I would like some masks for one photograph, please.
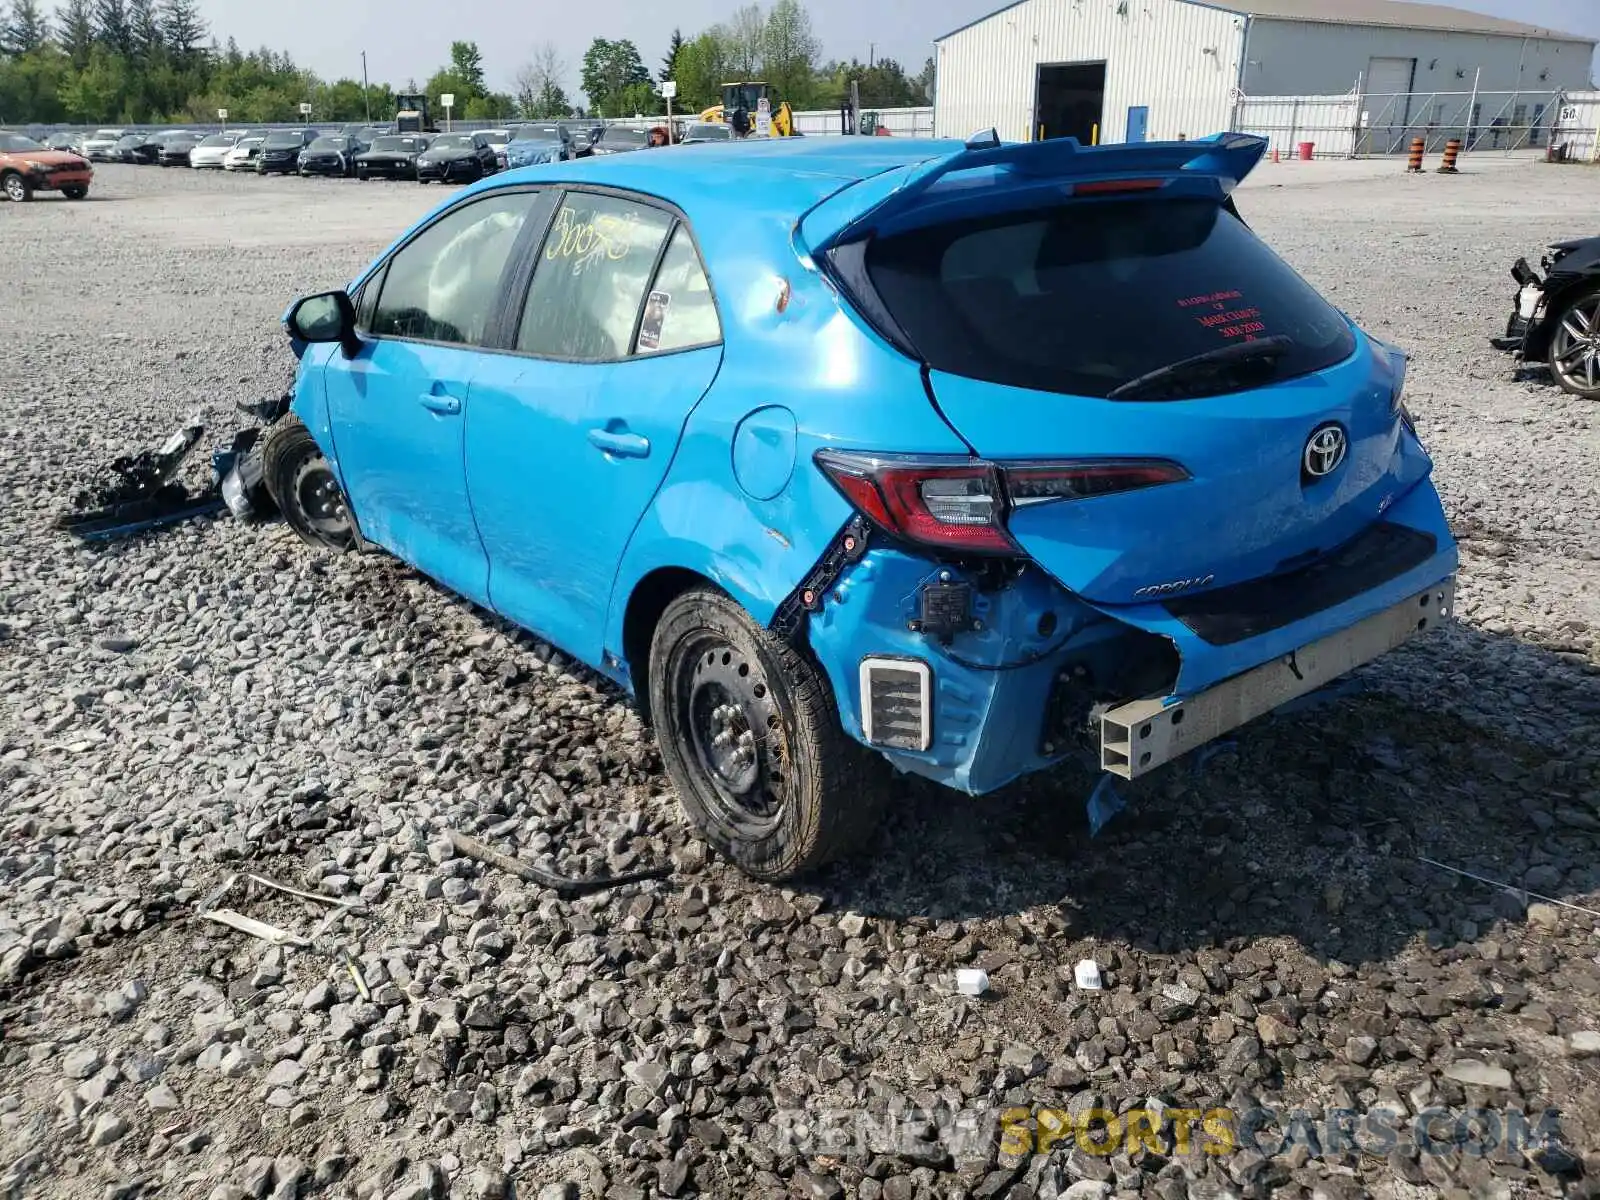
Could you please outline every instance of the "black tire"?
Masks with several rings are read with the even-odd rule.
[[[31,201],[33,197],[33,188],[26,178],[19,173],[12,171],[0,176],[0,189],[9,201],[23,203]]]
[[[709,844],[754,878],[775,882],[791,879],[862,849],[878,827],[885,792],[873,759],[843,731],[827,678],[811,660],[755,624],[730,596],[708,587],[688,590],[669,603],[652,636],[648,673],[651,713],[662,758],[689,820]]]
[[[1554,323],[1547,355],[1548,364],[1557,383],[1570,394],[1589,400],[1600,400],[1600,290],[1594,290],[1575,297],[1566,302]]]
[[[70,200],[81,200],[87,197],[89,190],[88,185],[67,185],[62,188],[63,195]]]
[[[347,504],[330,465],[305,426],[294,416],[284,416],[267,430],[262,443],[263,483],[288,525],[305,541],[314,546],[344,553],[356,547],[356,536]]]

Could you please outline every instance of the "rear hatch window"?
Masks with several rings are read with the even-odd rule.
[[[937,371],[1037,391],[1101,398],[1154,371],[1228,346],[1272,338],[1273,353],[1258,358],[1245,354],[1249,386],[1255,387],[1324,369],[1350,356],[1356,344],[1345,319],[1226,209],[1209,197],[1090,201],[924,227],[872,240],[864,252],[871,287],[916,354]],[[1225,369],[1190,372],[1166,385],[1164,399],[1216,394],[1247,382]]]

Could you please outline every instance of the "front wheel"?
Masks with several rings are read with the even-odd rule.
[[[88,194],[89,188],[85,185],[67,185],[62,188],[63,195],[70,200],[83,200]]]
[[[651,712],[664,763],[692,825],[714,847],[752,877],[770,881],[788,880],[862,848],[876,830],[883,799],[881,782],[872,778],[872,760],[842,729],[828,682],[813,662],[754,623],[732,599],[720,591],[698,587],[670,602],[653,635],[648,669]]]
[[[268,429],[262,447],[263,481],[269,494],[291,528],[310,545],[342,552],[352,550],[356,544],[355,530],[344,495],[331,466],[304,425],[293,416],[285,416]]]
[[[1560,316],[1550,344],[1548,361],[1554,377],[1565,391],[1585,399],[1600,400],[1600,290],[1572,300]]]
[[[19,173],[12,172],[5,175],[0,183],[0,187],[9,201],[21,203],[30,201],[33,196],[33,189],[27,180]]]

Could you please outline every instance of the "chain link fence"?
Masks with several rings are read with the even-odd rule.
[[[1464,153],[1542,151],[1590,160],[1596,148],[1596,129],[1600,122],[1600,93],[1528,92],[1426,92],[1375,94],[1354,91],[1342,96],[1261,97],[1239,96],[1234,107],[1233,130],[1264,136],[1281,155],[1323,158],[1360,158],[1407,154],[1414,140],[1421,137],[1428,153],[1439,153],[1450,140],[1459,140]]]

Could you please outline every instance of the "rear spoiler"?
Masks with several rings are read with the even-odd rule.
[[[981,194],[992,201],[996,187],[1022,195],[1057,189],[1062,184],[1114,178],[1175,178],[1184,175],[1207,182],[1225,199],[1261,160],[1269,143],[1261,136],[1221,132],[1205,140],[1083,146],[1071,138],[1003,145],[992,131],[969,140],[960,150],[864,181],[829,198],[804,218],[798,233],[813,255],[919,210],[960,209]]]

